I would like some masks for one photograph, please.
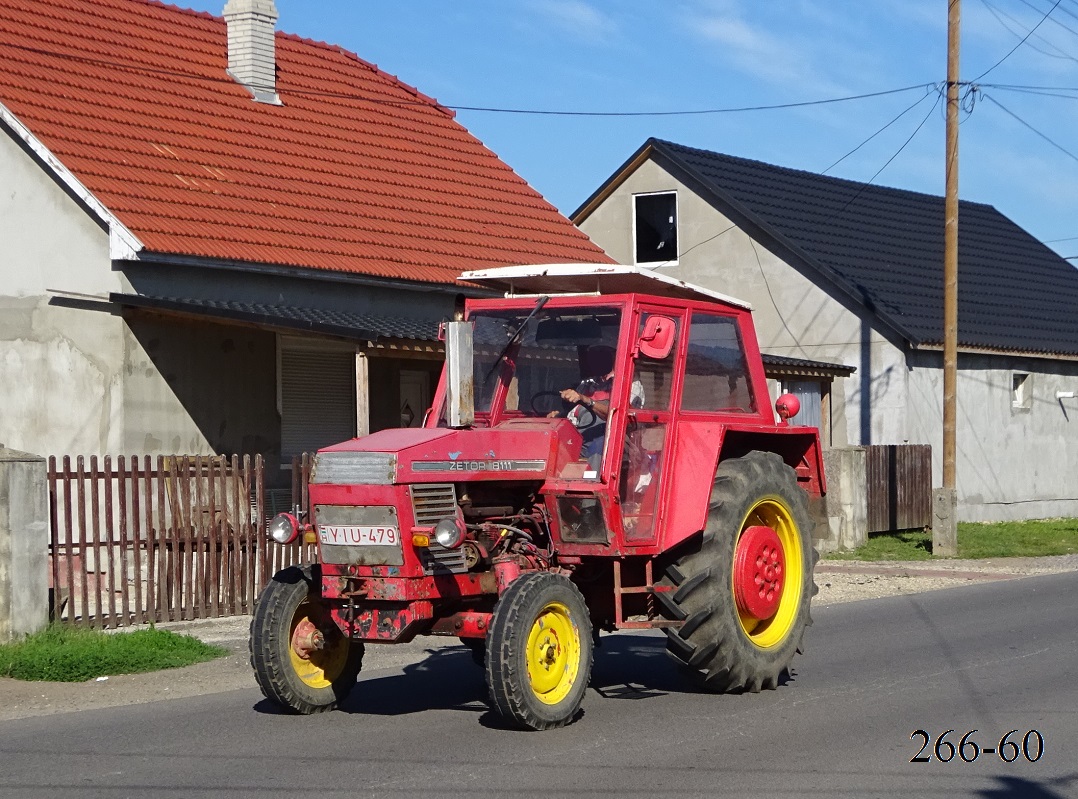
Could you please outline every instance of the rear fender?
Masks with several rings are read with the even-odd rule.
[[[719,461],[741,457],[754,450],[776,452],[795,471],[799,484],[814,498],[822,497],[826,489],[818,432],[815,428],[755,426],[736,427],[708,422],[681,421],[676,445],[675,467],[661,549],[667,551],[703,529],[706,522],[712,485]]]

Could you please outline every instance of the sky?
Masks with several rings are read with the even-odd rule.
[[[457,120],[565,214],[571,214],[651,136],[694,147],[863,182],[940,195],[944,192],[945,115],[938,91],[946,78],[947,4],[944,0],[429,0],[276,0],[279,30],[340,45],[457,111]],[[992,205],[1065,257],[1078,256],[1078,0],[962,0],[961,79],[978,87],[964,90],[959,166],[960,198]],[[220,15],[226,0],[173,0],[179,5]],[[795,108],[697,114],[670,113],[803,103]],[[517,111],[563,111],[576,115],[533,114]],[[862,95],[878,95],[861,99],[817,103]]]

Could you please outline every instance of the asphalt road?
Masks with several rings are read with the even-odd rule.
[[[1078,796],[1078,575],[1071,572],[821,608],[793,680],[772,693],[716,697],[688,691],[654,636],[624,634],[605,637],[581,718],[567,728],[542,734],[506,730],[486,707],[481,674],[464,651],[455,648],[418,664],[368,673],[342,711],[308,718],[278,715],[251,689],[180,700],[4,722],[0,727],[0,797],[190,797],[403,796],[432,797],[557,796],[958,797],[1053,799]],[[980,747],[995,747],[1007,731],[1020,747],[1027,731],[1036,729],[1044,745],[1039,759],[1004,763],[996,753],[939,763],[933,752],[938,735],[951,728],[955,745],[967,730]],[[910,763],[922,745],[914,730],[927,731],[931,763]],[[1038,755],[1035,735],[1028,736],[1031,757]]]

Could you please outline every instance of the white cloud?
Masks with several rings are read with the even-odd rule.
[[[823,95],[843,93],[844,88],[815,69],[813,65],[813,50],[821,45],[808,37],[800,38],[795,34],[788,33],[790,20],[781,30],[772,20],[748,21],[737,3],[730,0],[713,0],[697,4],[687,10],[683,24],[691,34],[704,39],[710,44],[718,45],[715,56],[737,70],[755,79],[760,79],[776,85],[795,86],[800,90]]]
[[[579,38],[591,41],[602,41],[610,38],[617,31],[617,24],[612,18],[584,0],[533,0],[530,7],[562,29]]]

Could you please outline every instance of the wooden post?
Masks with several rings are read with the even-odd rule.
[[[958,181],[960,0],[950,0],[948,14],[948,44],[947,77],[944,260],[944,375],[943,424],[943,491],[940,496],[941,500],[956,499],[956,421],[958,290]],[[951,524],[933,524],[933,554],[937,556],[953,556],[958,553],[954,522],[954,507],[942,515],[951,519]]]
[[[366,352],[357,348],[356,353],[356,436],[360,437],[368,435],[370,431],[370,393],[368,359]]]

